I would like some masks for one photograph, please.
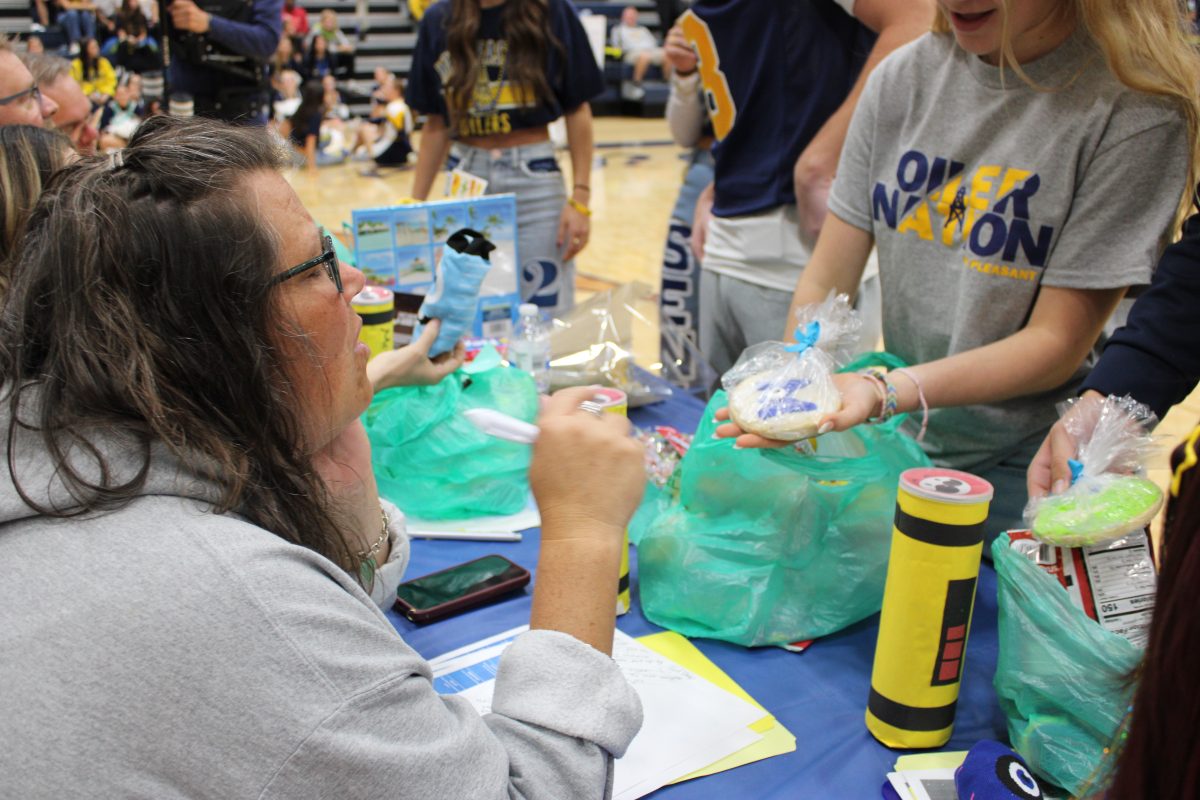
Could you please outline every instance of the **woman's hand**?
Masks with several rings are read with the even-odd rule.
[[[818,435],[834,431],[843,431],[862,423],[880,413],[880,398],[871,381],[860,375],[842,373],[831,376],[842,398],[842,405],[838,412],[824,416],[818,427]],[[735,423],[731,421],[729,410],[726,406],[715,413],[715,420],[725,422],[714,430],[717,438],[736,438],[735,445],[740,448],[769,448],[786,446],[795,443],[764,438],[756,434],[746,433]]]
[[[564,205],[557,233],[557,247],[563,252],[562,261],[567,262],[586,247],[590,233],[590,218],[568,203]]]
[[[543,542],[550,540],[560,541],[599,535],[619,538],[641,499],[646,480],[643,448],[629,435],[630,423],[622,416],[606,413],[597,415],[579,409],[580,403],[594,396],[594,388],[582,387],[558,391],[545,403],[538,421],[540,433],[533,449],[533,457],[529,472],[530,481],[543,521]]]
[[[464,362],[464,344],[459,341],[453,350],[430,359],[429,353],[440,331],[441,321],[435,319],[423,328],[421,335],[407,346],[394,350],[381,352],[367,363],[367,375],[375,392],[398,386],[422,386],[435,384],[462,366]]]
[[[343,531],[350,549],[355,553],[370,549],[378,539],[382,529],[379,495],[372,467],[370,442],[361,419],[356,419],[313,457],[313,464],[326,486],[334,506],[332,514]],[[385,563],[389,554],[389,543],[385,540],[382,546],[375,551],[375,563]]]
[[[690,244],[692,252],[698,263],[703,261],[705,245],[709,226],[712,218],[712,209],[715,198],[715,184],[710,184],[699,194],[694,208]]]
[[[1069,432],[1070,427],[1089,437],[1096,426],[1104,396],[1095,390],[1084,393],[1065,415],[1055,423],[1033,459],[1027,472],[1027,489],[1030,500],[1062,492],[1071,485],[1071,471],[1067,461],[1077,457],[1078,439]]]

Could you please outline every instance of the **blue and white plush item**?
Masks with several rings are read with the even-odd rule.
[[[464,227],[450,236],[435,272],[434,285],[418,311],[419,322],[413,333],[414,340],[418,337],[424,324],[434,318],[442,322],[439,334],[430,351],[432,357],[451,351],[462,336],[471,328],[476,316],[479,292],[484,278],[490,267],[489,254],[496,247],[479,232]]]
[[[955,785],[959,800],[1040,800],[1045,796],[1038,782],[1021,757],[1005,745],[995,741],[983,740],[972,746],[962,764],[955,772]]]

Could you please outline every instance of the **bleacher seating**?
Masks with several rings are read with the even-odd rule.
[[[366,97],[355,90],[369,86],[376,66],[383,66],[401,77],[407,77],[416,40],[415,25],[406,13],[401,13],[398,1],[370,3],[366,38],[358,42],[352,81],[347,87],[352,109],[357,113],[366,112]],[[646,96],[640,103],[622,100],[620,94],[621,81],[630,77],[631,67],[609,58],[605,66],[607,91],[593,103],[594,113],[642,116],[661,114],[666,96],[666,85],[652,80],[645,82]],[[618,21],[624,7],[631,4],[639,8],[639,22],[663,37],[653,0],[578,0],[575,4],[580,11],[608,17],[608,29]],[[29,0],[0,0],[0,32],[25,36],[31,29]],[[356,32],[354,0],[299,0],[314,22],[322,9],[331,8],[337,12],[343,29],[353,38]],[[661,75],[652,69],[651,76]]]

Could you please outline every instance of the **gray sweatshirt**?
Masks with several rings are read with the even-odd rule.
[[[309,798],[602,798],[611,794],[612,756],[622,754],[642,723],[640,702],[611,659],[566,634],[534,630],[516,640],[501,660],[492,713],[481,719],[467,702],[433,692],[428,663],[408,647],[364,591],[332,562],[237,517],[211,513],[214,490],[157,447],[144,494],[120,511],[74,519],[54,519],[32,511],[17,494],[10,474],[0,489],[0,797]],[[23,432],[16,438],[21,488],[40,501],[68,505],[39,440]],[[132,462],[118,457],[112,460],[127,475]],[[109,441],[106,453],[130,452]]]

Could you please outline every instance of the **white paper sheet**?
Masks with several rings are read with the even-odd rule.
[[[614,763],[614,800],[633,800],[756,742],[763,737],[747,727],[763,717],[764,711],[725,691],[618,631],[615,635],[613,657],[640,696],[644,714],[643,726],[624,756]],[[471,703],[481,715],[489,712],[499,655],[523,628],[505,632],[434,658],[434,686],[441,694],[457,694]]]
[[[506,531],[520,531],[540,526],[540,514],[531,496],[525,508],[515,514],[477,517],[465,520],[426,520],[410,516],[406,518],[406,530],[409,536],[419,538],[423,532],[437,533],[442,532],[469,533],[473,531],[485,532]]]

